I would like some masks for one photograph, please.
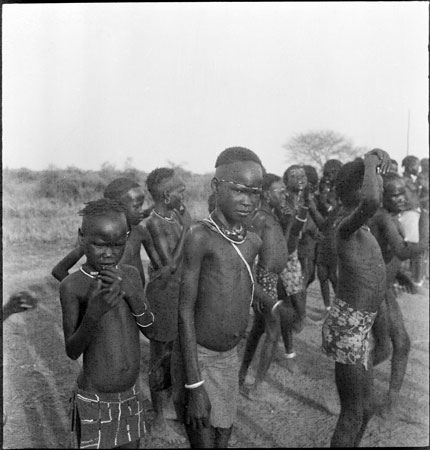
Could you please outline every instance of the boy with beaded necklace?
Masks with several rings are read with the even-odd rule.
[[[88,203],[80,213],[83,217],[79,235],[79,240],[87,260],[79,270],[67,276],[60,284],[60,298],[63,316],[63,324],[66,352],[69,357],[75,360],[83,354],[83,364],[72,399],[72,435],[78,448],[138,448],[140,437],[145,428],[142,416],[142,398],[136,387],[139,371],[140,353],[139,330],[146,334],[154,319],[149,306],[145,301],[143,288],[138,271],[135,267],[119,263],[125,248],[128,234],[128,227],[124,205],[120,202],[108,199],[101,199]]]
[[[146,183],[154,202],[154,207],[146,225],[162,268],[152,274],[146,290],[147,297],[156,318],[157,324],[154,328],[150,343],[149,382],[152,403],[155,413],[155,417],[152,426],[151,433],[155,436],[163,439],[170,443],[179,443],[185,440],[170,427],[166,421],[163,409],[163,403],[168,397],[168,390],[171,386],[170,363],[173,344],[178,332],[178,302],[181,276],[183,247],[186,234],[189,228],[191,219],[183,204],[185,187],[184,183],[172,168],[157,168],[148,175]]]
[[[173,393],[178,416],[184,423],[191,447],[227,448],[236,414],[237,403],[239,362],[236,347],[246,331],[250,306],[254,292],[261,302],[268,302],[265,306],[270,310],[274,302],[254,281],[251,266],[261,246],[261,240],[254,232],[247,232],[245,222],[257,204],[261,190],[263,171],[261,162],[255,153],[242,147],[225,149],[217,158],[215,176],[210,184],[216,196],[216,206],[209,218],[194,225],[187,235],[184,247],[184,260],[182,282],[179,304],[179,339],[175,342],[172,359]]]

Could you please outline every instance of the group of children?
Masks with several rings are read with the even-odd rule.
[[[391,407],[396,402],[405,371],[409,341],[392,288],[394,281],[409,285],[399,261],[424,251],[425,244],[406,244],[394,216],[398,214],[404,189],[400,177],[384,178],[384,198],[381,174],[387,173],[391,162],[387,153],[377,148],[345,166],[336,160],[327,161],[321,182],[312,166],[291,165],[282,177],[266,173],[259,157],[249,149],[234,146],[223,151],[216,159],[208,217],[193,224],[184,203],[185,184],[172,168],[158,168],[148,175],[146,183],[154,203],[152,208],[143,211],[144,189],[134,181],[122,177],[107,185],[103,198],[88,203],[80,213],[83,221],[78,232],[79,246],[57,264],[52,273],[59,280],[66,353],[72,360],[83,356],[82,368],[72,395],[72,435],[78,448],[137,448],[145,427],[138,377],[140,368],[139,330],[150,340],[148,380],[155,417],[150,431],[174,444],[183,439],[166,423],[163,405],[171,392],[177,417],[183,424],[191,447],[227,447],[236,415],[239,391],[251,399],[258,396],[281,334],[284,342],[290,372],[297,371],[292,335],[304,329],[306,314],[306,287],[314,280],[316,268],[326,311],[322,332],[322,349],[336,361],[336,383],[342,408],[331,442],[333,446],[357,446],[373,413],[372,366],[387,358],[390,339],[394,346],[389,396]],[[244,380],[262,334],[266,333],[255,380],[250,387]],[[236,349],[245,333],[252,307],[253,323],[241,362]],[[147,281],[140,256],[143,246],[150,260]],[[68,272],[84,255],[86,260],[77,272]],[[374,333],[375,349],[370,353],[370,329]],[[337,294],[330,302],[329,281]]]

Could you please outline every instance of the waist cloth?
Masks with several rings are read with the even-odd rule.
[[[353,308],[345,302],[335,297],[332,303],[331,308],[322,326],[322,349],[325,354],[337,362],[345,364],[363,364],[367,371],[370,350],[370,332],[374,322],[377,312],[372,312],[357,310]]]
[[[210,423],[213,427],[220,428],[230,428],[236,420],[239,389],[238,379],[239,367],[239,360],[236,347],[228,351],[220,352],[210,350],[197,344],[197,355],[201,378],[204,382],[204,386],[211,404]],[[188,390],[184,386],[187,381],[178,339],[173,346],[172,361],[172,371],[173,399],[178,418],[184,422],[184,417],[187,405],[187,394]]]
[[[298,253],[296,249],[295,251],[289,254],[287,264],[279,276],[283,283],[287,295],[295,294],[303,291],[303,278],[301,266],[300,262],[298,258]]]
[[[271,272],[266,269],[258,264],[257,263],[256,270],[256,279],[257,283],[261,285],[264,290],[270,297],[276,301],[278,300],[277,289],[277,284],[279,277],[278,273]]]
[[[76,386],[70,399],[71,448],[111,448],[139,440],[146,431],[143,415],[143,400],[142,395],[135,386],[124,392],[118,393],[92,393],[84,391]]]

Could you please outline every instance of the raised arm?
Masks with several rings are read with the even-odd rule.
[[[389,166],[390,157],[385,151],[378,149],[373,149],[364,155],[364,176],[361,191],[361,199],[359,205],[346,217],[341,222],[338,229],[339,236],[343,239],[346,239],[368,221],[375,213],[380,206],[381,192],[381,188],[378,179],[377,168],[380,168],[382,175],[386,172]]]
[[[197,348],[195,324],[194,322],[195,310],[201,266],[206,247],[207,237],[204,231],[198,226],[191,228],[187,236],[184,247],[184,255],[182,281],[179,302],[178,326],[179,336],[183,360],[185,368],[187,384],[192,385],[202,381],[197,358]],[[188,404],[186,416],[186,423],[194,427],[208,426],[211,405],[203,384],[193,389],[188,389]]]
[[[52,270],[51,274],[60,282],[69,275],[69,271],[81,258],[84,254],[84,249],[80,246],[74,249],[70,252],[59,262],[55,266]]]

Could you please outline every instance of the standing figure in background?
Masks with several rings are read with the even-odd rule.
[[[406,241],[415,243],[419,242],[419,222],[421,210],[420,209],[419,188],[417,182],[417,178],[420,165],[420,161],[416,156],[408,155],[403,159],[402,164],[404,168],[403,178],[405,182],[406,194],[406,200],[407,204],[405,210],[401,213],[400,220],[404,228],[405,236]],[[410,264],[410,269],[413,281],[418,285],[421,285],[423,280],[422,267],[422,256],[415,256],[409,260]]]
[[[177,337],[178,329],[178,304],[182,270],[183,249],[186,235],[191,223],[191,219],[184,205],[185,184],[172,168],[157,168],[148,175],[146,185],[154,201],[154,206],[146,225],[154,245],[157,256],[161,263],[161,268],[157,271],[151,273],[151,277],[147,287],[146,294],[155,317],[156,322],[150,342],[149,380],[150,393],[155,415],[151,430],[153,436],[163,439],[170,443],[179,443],[185,440],[165,421],[164,406],[171,394],[171,358],[173,343]],[[156,266],[156,262],[151,259],[151,265]]]
[[[253,214],[249,221],[249,230],[254,232],[263,240],[258,256],[258,262],[256,268],[256,281],[272,299],[274,304],[278,301],[277,286],[279,275],[286,266],[288,258],[287,245],[279,218],[282,214],[282,208],[285,203],[285,196],[286,188],[280,176],[266,173],[263,178],[262,193],[260,197],[260,206]],[[282,334],[287,354],[292,353],[289,347],[288,333],[291,328],[292,311],[288,314],[284,307],[279,307],[272,313],[271,309],[261,311],[254,307],[254,316],[252,328],[248,336],[239,373],[239,386],[242,393],[251,399],[258,398],[261,393],[259,389],[271,364],[280,333]],[[244,386],[247,373],[261,337],[266,332],[265,338],[261,351],[255,381],[249,388]],[[289,363],[293,359],[287,359]]]
[[[429,158],[423,158],[421,161],[421,170],[417,177],[417,182],[419,190],[419,198],[421,211],[419,232],[420,236],[420,242],[429,242]],[[422,280],[429,278],[429,249],[428,245],[422,257]],[[421,286],[422,282],[419,283]]]
[[[303,275],[305,294],[306,296],[306,289],[315,280],[316,258],[317,239],[319,238],[319,234],[317,226],[311,216],[308,215],[307,220],[302,229],[299,236],[298,247],[298,256],[301,266]],[[316,170],[313,166],[305,165],[304,167],[308,183],[309,197],[313,197],[318,188],[318,175]]]
[[[401,261],[418,255],[422,254],[425,248],[424,244],[404,242],[401,227],[398,221],[398,216],[406,206],[404,180],[397,174],[389,172],[383,178],[383,204],[369,222],[372,233],[376,238],[381,249],[386,267],[386,293],[374,324],[373,333],[375,338],[374,361],[374,367],[387,358],[390,352],[390,340],[392,345],[391,375],[389,389],[386,401],[381,412],[385,414],[390,413],[398,406],[399,394],[405,374],[410,348],[410,341],[399,304],[397,303],[394,282],[397,281],[410,292],[416,291],[414,284],[405,274],[400,272]]]

